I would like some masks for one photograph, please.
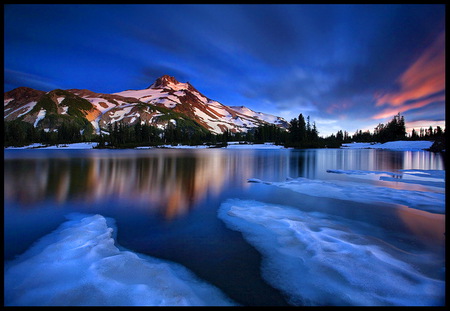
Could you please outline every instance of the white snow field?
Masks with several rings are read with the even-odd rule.
[[[346,170],[326,170],[330,173],[347,174],[358,176],[363,176],[373,174],[386,174],[390,176],[381,176],[380,180],[391,182],[401,182],[418,184],[426,186],[431,186],[434,188],[427,188],[428,191],[422,190],[421,191],[415,190],[399,189],[349,181],[337,180],[317,180],[300,177],[295,179],[291,178],[283,182],[276,182],[264,181],[254,178],[248,179],[248,182],[261,183],[291,190],[303,194],[318,197],[322,197],[366,203],[374,203],[378,202],[390,204],[400,204],[412,208],[434,213],[445,214],[445,171],[435,170],[399,170],[404,173],[402,175],[389,172]],[[399,176],[406,176],[406,174],[411,175],[410,179],[400,179]]]
[[[316,212],[304,212],[293,207],[265,203],[257,201],[233,199],[229,199],[219,207],[218,216],[230,229],[242,232],[244,238],[263,255],[261,266],[262,275],[269,284],[285,293],[290,299],[290,303],[297,305],[352,306],[398,306],[442,305],[445,301],[445,281],[423,275],[419,269],[403,260],[417,255],[420,262],[428,262],[428,255],[408,253],[378,239],[355,232],[349,221],[342,221],[327,214]]]
[[[217,288],[199,279],[191,272],[181,265],[117,248],[114,239],[113,220],[99,215],[70,214],[67,221],[56,230],[42,238],[23,254],[5,265],[4,285],[5,305],[10,306],[209,306],[226,306],[235,304]]]

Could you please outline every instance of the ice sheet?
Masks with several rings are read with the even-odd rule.
[[[389,175],[387,176],[380,176],[379,180],[387,181],[408,183],[413,184],[417,184],[434,187],[445,188],[445,170],[429,170],[409,169],[405,169],[399,170],[399,173],[380,171],[352,170],[343,170],[331,169],[326,171],[329,173],[343,174],[352,175],[358,177],[362,177],[370,175]]]
[[[429,191],[421,191],[397,189],[353,182],[341,181],[332,181],[316,180],[301,177],[294,179],[289,179],[283,182],[272,182],[259,180],[254,178],[248,179],[248,182],[261,183],[289,189],[296,192],[312,196],[321,197],[325,197],[343,200],[347,200],[364,203],[376,203],[378,202],[392,204],[400,204],[413,208],[435,213],[445,214],[445,193]]]
[[[400,171],[406,174],[427,178],[434,178],[438,179],[445,180],[445,170],[429,170],[409,169],[402,169],[398,171]]]
[[[184,267],[174,263],[120,249],[115,245],[111,218],[107,219],[100,215],[91,215],[71,214],[68,221],[62,224],[57,230],[41,239],[25,253],[5,266],[4,290],[5,298],[5,305],[36,306],[171,306],[233,305],[231,301],[215,287],[202,281]]]
[[[242,232],[245,239],[263,254],[262,269],[262,276],[273,286],[283,291],[294,305],[348,305],[374,306],[407,305],[443,305],[445,301],[445,286],[444,275],[440,281],[423,275],[402,259],[415,255],[405,253],[387,244],[379,243],[376,239],[356,233],[343,223],[318,212],[309,213],[287,206],[268,204],[256,201],[234,199],[225,201],[218,210],[218,217],[223,220],[230,229]]]

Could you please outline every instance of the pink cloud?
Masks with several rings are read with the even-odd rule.
[[[445,95],[440,95],[442,96],[433,96],[432,98],[428,98],[423,100],[420,100],[410,104],[406,104],[399,106],[388,108],[384,110],[376,115],[371,118],[373,119],[382,119],[391,117],[395,115],[400,112],[400,113],[413,109],[421,108],[424,107],[433,102],[441,101],[445,101]]]
[[[400,112],[404,112],[411,109],[420,108],[438,100],[445,100],[445,96],[442,96],[437,99],[433,97],[428,98],[431,95],[445,90],[445,35],[443,31],[428,49],[426,49],[420,57],[399,77],[398,82],[400,86],[400,90],[395,92],[388,93],[378,96],[376,106],[381,106],[386,105],[391,106],[382,112],[371,118],[378,119],[390,117]],[[411,104],[406,104],[407,101],[417,101]]]

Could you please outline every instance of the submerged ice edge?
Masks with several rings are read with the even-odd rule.
[[[257,201],[229,199],[219,207],[218,216],[230,229],[242,232],[244,238],[263,255],[262,268],[262,275],[271,285],[281,290],[290,298],[290,302],[295,305],[362,306],[401,306],[442,305],[445,301],[445,285],[444,276],[440,279],[433,279],[422,274],[416,268],[405,261],[410,259],[409,255],[383,244],[376,244],[375,240],[352,231],[352,226],[336,219],[330,219],[328,215],[316,212],[304,212],[289,206],[270,204]]]
[[[42,238],[23,254],[5,265],[4,284],[4,305],[15,306],[228,306],[235,304],[227,297],[217,288],[201,280],[186,268],[176,263],[139,254],[116,247],[113,235],[113,229],[110,224],[113,220],[99,215],[71,214],[68,221],[64,222],[58,229]]]
[[[445,193],[438,193],[430,191],[422,191],[397,189],[345,181],[331,181],[317,180],[300,177],[296,178],[290,178],[283,182],[273,182],[252,178],[246,180],[251,183],[260,183],[289,189],[295,192],[311,196],[322,197],[366,203],[373,203],[380,202],[390,204],[400,204],[412,208],[434,213],[445,214]],[[387,181],[390,178],[384,177]]]

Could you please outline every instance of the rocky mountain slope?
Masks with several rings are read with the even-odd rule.
[[[178,82],[174,77],[163,75],[147,88],[140,90],[128,90],[111,94],[97,93],[84,89],[53,90],[49,92],[45,92],[24,87],[20,87],[4,94],[4,120],[8,121],[17,119],[31,123],[36,127],[52,130],[63,122],[74,122],[82,126],[85,130],[98,133],[102,130],[107,130],[110,125],[120,121],[127,125],[132,125],[138,122],[164,128],[170,123],[175,125],[182,124],[203,128],[213,133],[219,134],[225,131],[236,132],[246,132],[250,129],[265,124],[273,124],[286,129],[288,124],[283,118],[260,112],[256,112],[243,106],[227,106],[206,97],[193,87],[189,82],[185,83]]]

